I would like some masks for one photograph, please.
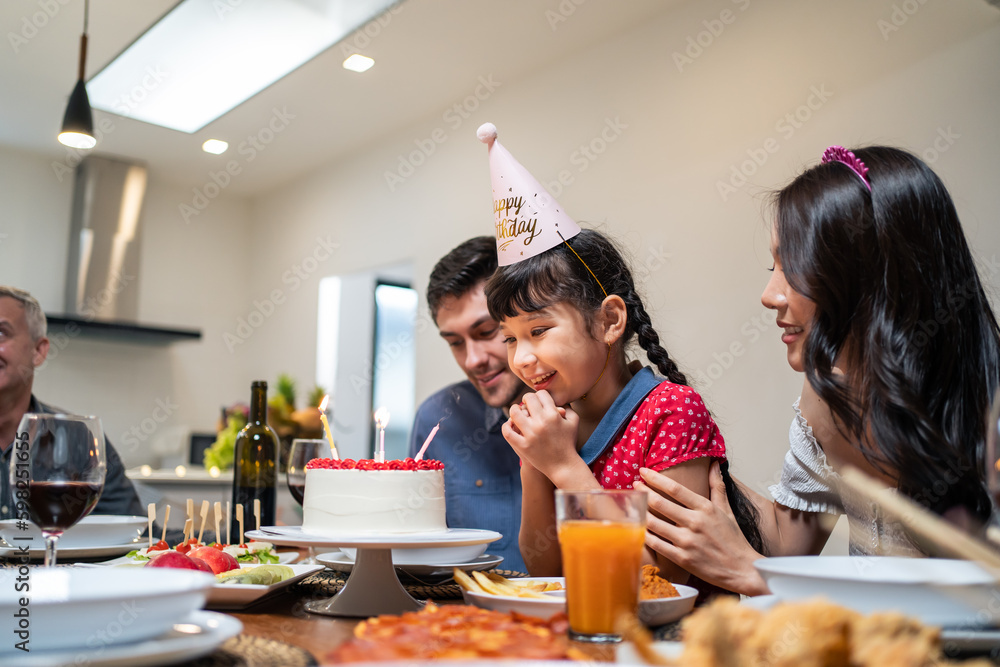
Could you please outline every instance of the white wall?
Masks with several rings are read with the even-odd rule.
[[[129,466],[154,461],[150,446],[173,427],[213,432],[221,405],[249,398],[249,385],[255,369],[227,350],[222,334],[241,313],[252,266],[247,228],[247,204],[239,200],[216,199],[190,226],[178,214],[178,203],[189,200],[188,192],[157,180],[155,171],[150,177],[142,218],[143,232],[140,276],[124,288],[139,289],[139,319],[141,323],[202,329],[203,341],[163,346],[112,343],[79,336],[53,335],[48,362],[36,373],[35,392],[41,399],[72,411],[101,415],[107,434]],[[16,285],[34,294],[46,312],[63,313],[72,177],[58,181],[51,157],[30,154],[0,147],[0,208],[4,220],[0,240],[0,284]]]
[[[566,209],[580,220],[593,222],[625,243],[644,276],[647,303],[666,345],[703,392],[726,434],[737,475],[761,491],[777,477],[801,377],[788,368],[778,333],[758,300],[770,265],[762,208],[767,191],[785,184],[803,168],[815,164],[826,146],[889,143],[924,154],[951,188],[975,252],[988,259],[1000,252],[1000,227],[995,222],[1000,141],[997,123],[1000,83],[994,69],[1000,58],[1000,13],[979,0],[921,4],[914,15],[894,14],[894,2],[716,2],[686,3],[641,27],[557,63],[541,63],[535,72],[506,81],[457,129],[439,115],[414,120],[412,125],[358,154],[254,202],[254,240],[273,266],[285,266],[303,254],[314,237],[327,233],[340,244],[337,256],[322,270],[344,274],[411,258],[421,290],[436,259],[466,237],[492,233],[486,148],[474,138],[478,123],[495,121],[503,144],[544,183],[554,182],[562,171],[565,185],[551,188]],[[418,401],[461,374],[432,326],[418,335]],[[314,317],[305,298],[292,317],[276,320],[253,341],[269,349],[292,337],[307,341]],[[403,182],[389,188],[385,176],[439,128],[445,139]],[[723,198],[719,186],[754,153],[764,164],[747,166],[748,182]],[[690,62],[677,66],[673,55],[689,46],[688,37],[709,44]],[[305,344],[285,357],[285,365],[306,369],[313,357]],[[705,21],[718,31],[722,11],[729,10],[721,33],[709,40]],[[579,151],[587,143],[604,152],[590,160]],[[994,293],[1000,286],[1000,274],[984,273]],[[802,121],[784,119],[798,112]]]

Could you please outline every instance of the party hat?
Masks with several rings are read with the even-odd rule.
[[[478,139],[489,146],[489,161],[493,193],[498,260],[500,266],[506,266],[542,253],[579,233],[581,229],[573,219],[564,212],[558,203],[545,189],[498,141],[496,128],[491,122],[481,125],[477,132]]]

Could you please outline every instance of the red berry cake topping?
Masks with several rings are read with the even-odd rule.
[[[442,462],[437,460],[423,459],[419,461],[409,458],[402,460],[393,460],[381,462],[371,459],[362,459],[356,461],[352,459],[313,459],[306,464],[306,469],[319,469],[342,470],[354,469],[361,470],[408,470],[412,471],[429,470],[441,470],[445,467]]]

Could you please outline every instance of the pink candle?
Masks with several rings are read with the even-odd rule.
[[[439,423],[435,425],[428,435],[415,457],[415,460],[422,460],[423,455],[439,429],[440,425],[440,421]]]

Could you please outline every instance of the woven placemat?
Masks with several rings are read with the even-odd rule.
[[[291,586],[290,590],[294,593],[316,597],[333,596],[343,588],[350,573],[341,572],[325,569],[312,575]],[[419,599],[452,600],[463,598],[461,589],[452,579],[442,583],[419,582],[413,576],[401,577],[401,583],[410,595]],[[518,578],[527,576],[523,573],[507,570],[495,569],[489,571],[508,578]]]
[[[301,648],[275,640],[241,634],[228,640],[212,653],[197,660],[183,663],[192,667],[315,667],[319,662],[308,652]]]

